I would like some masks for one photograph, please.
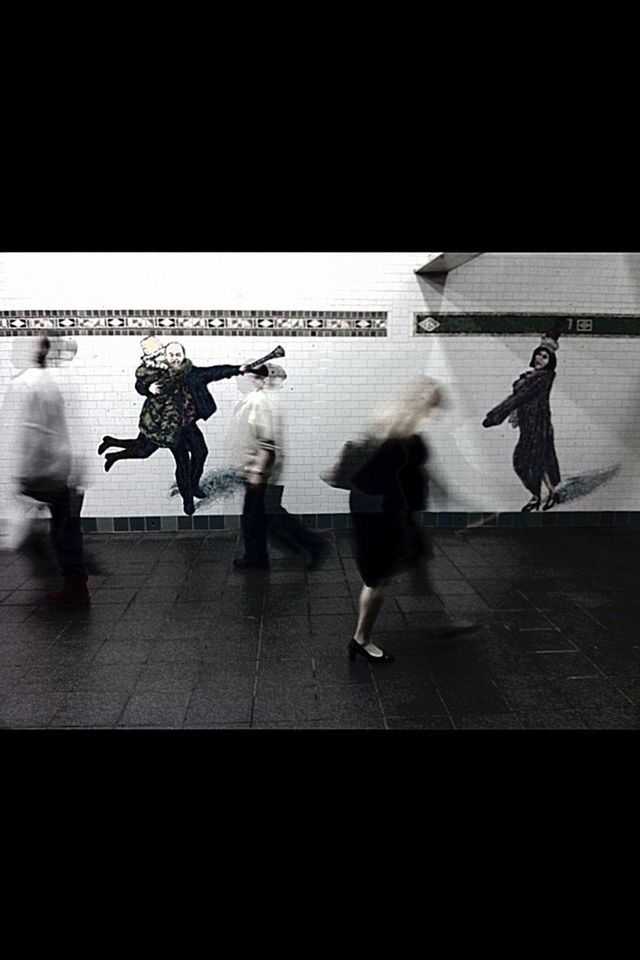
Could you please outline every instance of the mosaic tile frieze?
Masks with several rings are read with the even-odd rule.
[[[550,314],[520,314],[516,313],[490,314],[456,313],[433,311],[429,313],[414,313],[413,336],[426,336],[433,335],[444,336],[475,335],[524,336],[541,335],[557,320],[564,320],[563,336],[627,337],[640,335],[640,315],[584,314],[568,316],[564,313]]]
[[[336,336],[378,337],[387,335],[387,313],[383,311],[348,311],[162,310],[18,310],[0,311],[0,335],[9,336],[54,330],[80,335],[129,334],[138,336],[142,330],[147,333],[174,330],[197,335],[240,335],[315,336],[325,337]]]

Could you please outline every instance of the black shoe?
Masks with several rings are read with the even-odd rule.
[[[349,660],[354,661],[358,655],[371,662],[378,663],[389,663],[394,660],[394,656],[383,651],[381,656],[376,656],[367,652],[363,645],[359,644],[354,638],[349,642],[348,651]]]
[[[558,494],[550,494],[542,508],[544,512],[545,511],[549,510],[559,502],[559,498]]]
[[[534,498],[522,508],[521,512],[525,512],[538,511],[540,507],[540,498]]]
[[[198,485],[193,491],[193,496],[199,499],[207,499],[208,494],[205,492]]]
[[[239,569],[269,569],[269,561],[254,561],[244,558],[235,558],[233,561],[234,566]]]
[[[193,515],[195,511],[195,506],[193,501],[193,497],[183,497],[183,510],[186,515],[189,516]]]
[[[102,455],[112,444],[111,442],[112,438],[108,436],[104,436],[100,445],[99,446],[97,451],[98,455]]]
[[[105,461],[104,468],[106,472],[109,472],[117,458],[115,454],[105,454]]]

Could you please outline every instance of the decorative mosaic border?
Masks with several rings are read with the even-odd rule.
[[[383,311],[355,311],[163,310],[18,310],[0,311],[0,336],[29,335],[48,330],[58,330],[77,335],[140,335],[141,331],[152,333],[161,333],[167,330],[178,330],[198,335],[222,335],[337,336],[379,337],[387,335],[387,313]]]
[[[563,313],[551,314],[508,313],[494,314],[456,313],[433,311],[429,313],[414,313],[413,336],[422,336],[434,334],[441,336],[458,335],[515,335],[530,336],[541,335],[550,328],[555,320],[564,320],[568,324],[563,336],[632,337],[640,336],[640,315],[584,314],[569,316]]]
[[[422,518],[423,527],[439,529],[461,529],[473,525],[491,527],[542,527],[549,528],[582,526],[619,527],[640,526],[640,511],[559,511],[542,514],[522,513],[423,513]],[[191,517],[180,515],[165,517],[150,516],[128,517],[82,517],[82,529],[86,533],[150,532],[240,530],[240,515],[213,516],[209,515],[195,515]],[[319,530],[347,529],[352,527],[350,514],[309,514],[297,515],[297,519],[306,527]]]

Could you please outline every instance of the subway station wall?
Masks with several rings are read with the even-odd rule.
[[[96,450],[104,434],[136,437],[143,398],[133,389],[142,336],[152,332],[163,342],[180,341],[195,366],[251,361],[281,343],[288,377],[279,396],[285,431],[284,505],[293,513],[331,514],[348,512],[348,494],[327,487],[318,475],[332,463],[343,442],[364,430],[375,407],[414,376],[425,373],[444,383],[449,401],[424,432],[432,450],[432,510],[453,512],[518,511],[530,497],[511,466],[518,434],[507,421],[489,431],[481,426],[486,413],[511,394],[512,384],[527,368],[547,321],[574,320],[572,329],[559,338],[556,377],[550,398],[556,450],[563,481],[577,477],[579,496],[559,505],[562,511],[636,511],[640,509],[640,254],[533,254],[486,253],[442,278],[415,275],[427,253],[76,253],[0,253],[0,391],[4,396],[10,381],[13,341],[34,332],[40,319],[78,342],[74,362],[53,371],[64,393],[72,438],[86,465],[85,517],[175,516],[180,514],[180,498],[170,496],[175,465],[168,449],[142,461],[121,461],[107,474]],[[205,470],[224,470],[231,460],[231,412],[240,395],[234,379],[211,384],[218,412],[201,426],[210,452]],[[15,453],[8,444],[0,445],[0,496],[6,505]],[[242,499],[239,492],[228,499],[208,502],[197,512],[212,515],[240,514]]]

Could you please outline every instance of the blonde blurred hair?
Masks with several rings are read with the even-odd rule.
[[[413,382],[383,404],[374,413],[371,433],[379,440],[406,438],[418,432],[423,421],[430,416],[432,410],[444,403],[442,388],[433,380],[425,376]]]

